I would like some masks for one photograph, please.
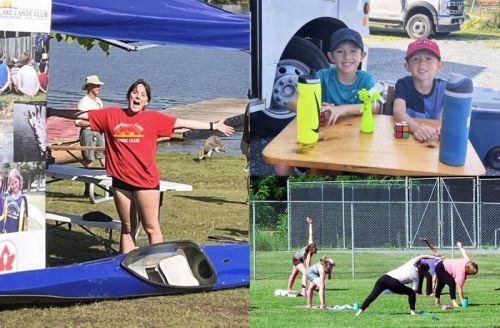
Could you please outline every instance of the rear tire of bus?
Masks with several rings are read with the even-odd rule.
[[[273,87],[273,95],[271,103],[271,111],[278,113],[289,113],[287,106],[288,102],[296,93],[296,87],[298,76],[309,73],[311,69],[318,70],[329,66],[328,60],[322,50],[312,42],[304,38],[297,36],[293,36],[289,43],[285,48],[278,64]]]
[[[271,101],[271,106],[259,113],[252,113],[251,118],[251,132],[253,136],[257,136],[268,137],[277,135],[293,118],[294,114],[287,109],[287,103],[296,94],[296,84],[299,76],[303,74],[308,74],[311,69],[320,70],[318,69],[329,67],[329,62],[326,56],[319,47],[310,41],[298,36],[293,36],[284,50],[279,62],[273,87],[273,95]]]

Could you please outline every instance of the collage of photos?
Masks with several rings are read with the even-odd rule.
[[[497,327],[500,298],[500,63],[500,0],[166,0],[139,2],[132,0],[0,0],[0,297],[1,327],[18,327],[20,322],[30,322],[37,327],[277,327]]]
[[[0,249],[3,255],[0,274],[7,274],[12,272],[44,268],[46,263],[45,254],[45,200],[46,128],[45,110],[47,101],[49,34],[45,33],[18,31],[0,31],[0,160],[0,211]]]
[[[498,302],[500,256],[496,240],[500,231],[500,101],[500,65],[482,62],[477,53],[499,55],[493,43],[500,41],[499,34],[475,36],[473,50],[469,45],[471,36],[450,32],[460,29],[459,19],[464,13],[464,2],[445,3],[458,19],[446,30],[429,30],[425,9],[412,1],[372,1],[338,1],[338,7],[327,1],[255,1],[252,10],[252,87],[250,110],[251,153],[249,203],[251,256],[250,313],[251,327],[298,327],[307,322],[317,327],[425,327],[473,325],[494,327],[499,317],[489,315]],[[367,22],[388,22],[390,13],[395,17],[402,12],[410,18],[405,33],[377,28]]]

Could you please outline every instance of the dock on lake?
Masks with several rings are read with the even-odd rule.
[[[227,125],[235,127],[235,128],[243,126],[245,109],[248,102],[248,99],[219,98],[213,99],[166,109],[161,111],[167,114],[178,118],[215,122],[224,119]],[[207,131],[202,130],[176,129],[170,139],[177,139],[181,140],[195,138],[202,136],[207,135]]]

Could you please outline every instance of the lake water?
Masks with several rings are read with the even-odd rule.
[[[49,88],[48,105],[56,108],[73,107],[86,92],[81,89],[87,75],[97,75],[104,82],[100,96],[105,105],[126,105],[126,93],[131,83],[141,77],[150,83],[152,91],[152,101],[148,107],[152,109],[161,109],[218,97],[245,98],[249,87],[250,71],[250,54],[241,51],[167,45],[131,52],[112,47],[109,58],[97,45],[89,51],[82,49],[76,43],[68,44],[53,39],[50,44],[49,63]],[[159,146],[160,151],[196,152],[202,141],[171,142]],[[240,154],[239,145],[242,133],[236,133],[232,138],[224,140],[229,154]]]

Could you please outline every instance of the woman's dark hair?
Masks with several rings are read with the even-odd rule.
[[[429,265],[427,263],[423,263],[420,261],[418,261],[416,265],[418,273],[424,273],[428,271],[429,269]]]
[[[318,249],[317,250],[317,245],[314,243],[310,243],[312,244],[309,244],[306,248],[305,254],[303,255],[307,256],[308,253],[312,254],[316,254],[316,253]]]
[[[139,84],[142,84],[144,87],[146,91],[148,99],[148,102],[151,101],[151,89],[149,84],[143,79],[137,79],[129,88],[127,94],[127,100],[134,89],[136,89]]]
[[[323,267],[325,273],[328,274],[328,278],[330,281],[331,277],[331,274],[332,270],[335,265],[336,264],[334,260],[330,259],[326,256],[322,256],[320,260],[320,262]]]

